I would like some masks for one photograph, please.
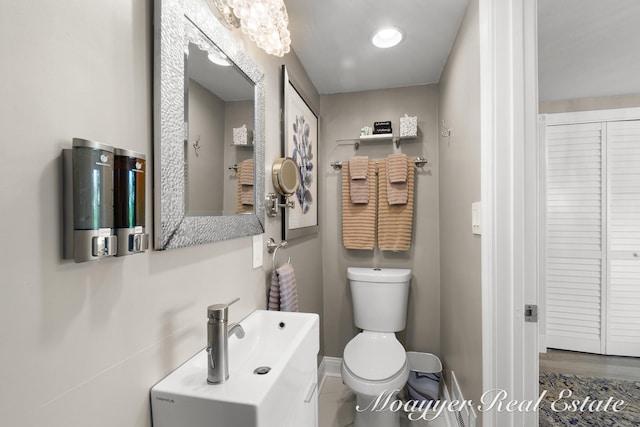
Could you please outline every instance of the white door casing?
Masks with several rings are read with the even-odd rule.
[[[534,401],[538,398],[538,324],[524,321],[524,304],[538,304],[538,211],[537,86],[537,21],[536,1],[518,0],[507,2],[492,0],[480,0],[481,127],[482,257],[483,366],[483,387],[485,391],[506,390],[509,400]],[[483,425],[489,427],[514,426],[533,427],[538,425],[537,411],[512,412],[496,408],[483,414]]]

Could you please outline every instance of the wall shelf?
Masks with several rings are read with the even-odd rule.
[[[362,135],[359,137],[360,141],[379,140],[383,140],[394,139],[394,138],[393,134],[389,133],[390,134],[378,134],[366,135]]]
[[[417,136],[395,136],[392,134],[374,134],[372,135],[362,135],[357,138],[342,139],[335,141],[339,143],[342,142],[352,142],[354,145],[356,150],[359,149],[360,142],[375,141],[385,141],[389,140],[395,143],[398,148],[400,145],[400,141],[407,140],[413,140],[417,139]]]

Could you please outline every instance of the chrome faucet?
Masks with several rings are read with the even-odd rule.
[[[238,301],[239,297],[235,299],[225,304],[216,304],[208,306],[208,316],[207,333],[208,341],[207,345],[208,371],[207,383],[212,384],[217,384],[225,382],[229,378],[228,367],[228,335],[235,334],[240,338],[244,337],[244,330],[240,324],[234,324],[228,325],[228,307]]]

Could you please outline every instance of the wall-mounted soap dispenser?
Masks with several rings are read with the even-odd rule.
[[[118,238],[118,247],[117,256],[129,255],[146,251],[149,246],[149,235],[145,233],[145,185],[146,163],[145,155],[124,149],[116,148],[114,152],[115,156],[114,165],[114,179],[115,197],[114,210],[116,234]]]
[[[117,254],[117,239],[114,233],[113,184],[114,148],[97,142],[78,138],[74,138],[72,148],[63,150],[64,174],[65,224],[64,258],[71,259],[78,263],[95,260]]]

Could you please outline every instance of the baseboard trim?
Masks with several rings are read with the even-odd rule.
[[[540,334],[539,337],[539,353],[546,353],[547,351],[547,338],[546,334]]]
[[[458,423],[452,411],[443,411],[444,419],[446,427],[458,427]],[[450,402],[451,400],[451,396],[447,387],[446,382],[444,382],[444,378],[441,377],[441,381],[443,382],[443,387],[442,389],[443,393],[443,397],[445,401]]]
[[[341,377],[341,372],[342,358],[334,357],[325,357],[324,359],[326,366],[326,375],[332,377]]]
[[[452,417],[455,426],[464,427],[475,427],[477,423],[477,416],[473,407],[474,406],[465,406],[456,412],[446,411]],[[451,385],[451,392],[447,400],[451,401],[451,399],[461,402],[465,401],[461,388],[458,382],[454,371],[451,371],[450,375]],[[457,419],[458,415],[461,419]]]
[[[318,390],[321,392],[327,377],[341,377],[341,370],[342,358],[324,356],[318,368]]]

